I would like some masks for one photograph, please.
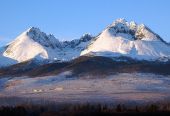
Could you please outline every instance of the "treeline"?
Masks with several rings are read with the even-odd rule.
[[[67,105],[56,106],[50,105],[45,106],[37,105],[29,105],[11,106],[1,106],[0,109],[0,116],[128,116],[130,115],[135,116],[152,115],[156,116],[165,115],[170,115],[170,104],[165,105],[163,104],[153,104],[142,106],[138,106],[130,107],[123,105],[119,104],[116,106],[110,106],[98,104],[99,105],[85,104],[79,104],[71,105],[67,104]]]

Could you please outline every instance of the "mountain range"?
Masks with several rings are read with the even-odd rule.
[[[170,44],[165,41],[157,34],[143,24],[138,24],[133,21],[128,22],[124,19],[118,19],[108,26],[99,34],[96,37],[89,34],[83,34],[80,38],[69,41],[61,41],[57,39],[51,34],[47,34],[43,32],[38,28],[32,27],[23,32],[10,43],[0,48],[0,106],[19,106],[23,104],[27,104],[29,112],[30,104],[36,105],[48,105],[51,103],[50,107],[58,107],[57,104],[64,106],[70,104],[90,104],[104,104],[115,107],[115,104],[123,104],[127,103],[127,106],[133,106],[137,107],[135,104],[146,107],[148,103],[157,103],[168,102],[170,95],[170,49]],[[30,115],[35,114],[31,112]],[[41,110],[45,108],[40,108]]]
[[[117,61],[125,59],[119,57],[124,57],[139,61],[149,61],[154,62],[152,61],[168,62],[170,58],[170,45],[165,41],[157,34],[150,29],[146,25],[142,24],[138,24],[133,21],[128,22],[124,19],[118,19],[108,26],[97,36],[93,36],[89,34],[85,34],[79,39],[68,41],[61,41],[57,39],[51,34],[48,35],[37,28],[33,27],[29,28],[25,32],[21,33],[18,37],[8,44],[0,48],[0,67],[6,67],[30,61],[47,62],[47,63],[58,62],[69,62],[75,59],[83,56],[88,57],[104,57],[111,58]]]

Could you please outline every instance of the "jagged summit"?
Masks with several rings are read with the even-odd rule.
[[[170,47],[160,36],[155,33],[145,25],[143,24],[138,24],[133,21],[129,22],[128,22],[124,19],[118,19],[115,21],[110,25],[98,36],[89,44],[85,50],[81,52],[81,55],[89,54],[105,56],[109,56],[113,57],[118,56],[124,56],[131,57],[137,59],[152,60],[159,59],[170,58]]]
[[[106,30],[108,30],[110,33],[111,34],[114,36],[129,36],[125,38],[128,38],[126,39],[137,40],[149,40],[147,41],[159,40],[163,41],[163,39],[161,39],[161,37],[155,33],[145,25],[143,24],[138,24],[134,21],[127,22],[125,19],[121,18],[116,20],[113,23],[107,27]]]
[[[61,45],[59,41],[52,35],[48,35],[40,30],[40,29],[33,27],[31,27],[22,33],[13,41],[9,44],[3,54],[3,56],[13,59],[19,62],[22,62],[31,59],[35,57],[42,57],[43,59],[47,59],[56,57],[54,50],[59,50],[61,49]]]
[[[115,26],[117,24],[126,24],[127,23],[126,19],[122,18],[118,18],[120,19],[116,19],[116,20],[112,22],[111,26]]]
[[[78,47],[78,45],[82,44],[80,43],[85,43],[90,41],[94,38],[91,34],[87,33],[83,34],[79,39],[75,39],[70,41],[64,41],[63,43],[63,47],[69,47],[73,48]],[[85,47],[84,45],[83,47]]]
[[[41,30],[39,28],[35,27],[31,27],[27,29],[26,32],[33,32],[34,31],[41,32]]]
[[[46,47],[50,47],[54,49],[57,48],[61,48],[61,44],[60,44],[59,40],[58,40],[53,36],[55,35],[50,34],[48,35],[40,30],[41,29],[34,27],[29,28],[26,32],[27,36],[28,36],[35,41]]]

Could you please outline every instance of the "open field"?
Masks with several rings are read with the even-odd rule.
[[[170,77],[168,76],[150,74],[134,73],[133,74],[123,73],[109,76],[105,78],[83,77],[82,78],[70,77],[71,72],[68,71],[56,76],[39,77],[33,78],[26,77],[4,78],[0,78],[0,105],[11,105],[15,104],[15,105],[29,102],[33,101],[44,101],[60,103],[92,103],[96,104],[96,103],[112,105],[121,103],[126,104],[132,104],[130,105],[149,103],[153,103],[161,101],[165,101],[169,100],[170,96]],[[17,99],[8,100],[12,97]],[[7,100],[3,99],[5,98],[10,98]]]

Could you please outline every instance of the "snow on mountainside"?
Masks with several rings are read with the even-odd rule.
[[[80,39],[76,39],[71,41],[66,41],[62,42],[63,52],[64,56],[65,55],[63,59],[66,60],[64,59],[70,60],[80,56],[82,50],[83,51],[85,48],[86,50],[87,45],[90,43],[93,38],[92,35],[88,34],[84,34]]]
[[[52,34],[48,35],[45,33],[40,31],[40,29],[34,27],[30,28],[17,37],[16,39],[4,47],[0,48],[0,66],[6,66],[33,59],[42,61],[42,60],[46,59],[50,61],[56,60],[59,61],[68,61],[78,57],[81,55],[92,55],[112,57],[127,56],[139,60],[165,60],[170,59],[170,45],[164,41],[161,37],[152,31],[146,26],[142,24],[140,26],[134,22],[128,22],[123,19],[118,19],[106,28],[101,34],[96,37],[93,37],[89,34],[84,34],[80,39],[76,39],[71,41],[60,41],[56,39]]]
[[[3,48],[0,48],[0,66],[4,67],[5,66],[12,65],[17,63],[18,62],[14,60],[6,57],[2,55],[5,50],[5,47],[1,47]]]
[[[146,26],[142,24],[138,25],[134,22],[127,22],[126,20],[122,19],[118,19],[110,25],[98,36],[88,45],[86,49],[81,52],[81,55],[89,54],[103,56],[125,56],[140,60],[153,60],[170,58],[170,45],[167,44],[160,36],[156,34],[152,31]]]
[[[40,29],[33,27],[31,28],[30,28],[17,37],[15,40],[10,43],[5,47],[1,48],[2,49],[0,52],[0,60],[3,59],[7,60],[7,62],[5,62],[1,63],[0,66],[5,66],[3,63],[7,64],[8,65],[18,63],[16,62],[21,62],[26,61],[31,59],[42,60],[46,59],[50,60],[54,60],[65,61],[70,60],[76,57],[80,56],[81,51],[84,49],[92,38],[92,36],[88,34],[83,35],[80,39],[69,41],[60,42],[60,41],[56,39],[52,34],[48,35],[43,32],[40,31]],[[13,62],[14,59],[15,63]],[[9,61],[10,60],[11,60],[13,61]]]
[[[46,35],[46,34],[42,32],[37,28],[31,27],[33,28],[31,28],[24,32],[20,35],[12,42],[9,44],[7,48],[3,54],[5,57],[9,57],[10,58],[19,61],[17,62],[22,62],[33,58],[36,57],[36,58],[51,59],[57,57],[56,51],[60,51],[61,47],[60,43],[54,36],[50,35]]]

